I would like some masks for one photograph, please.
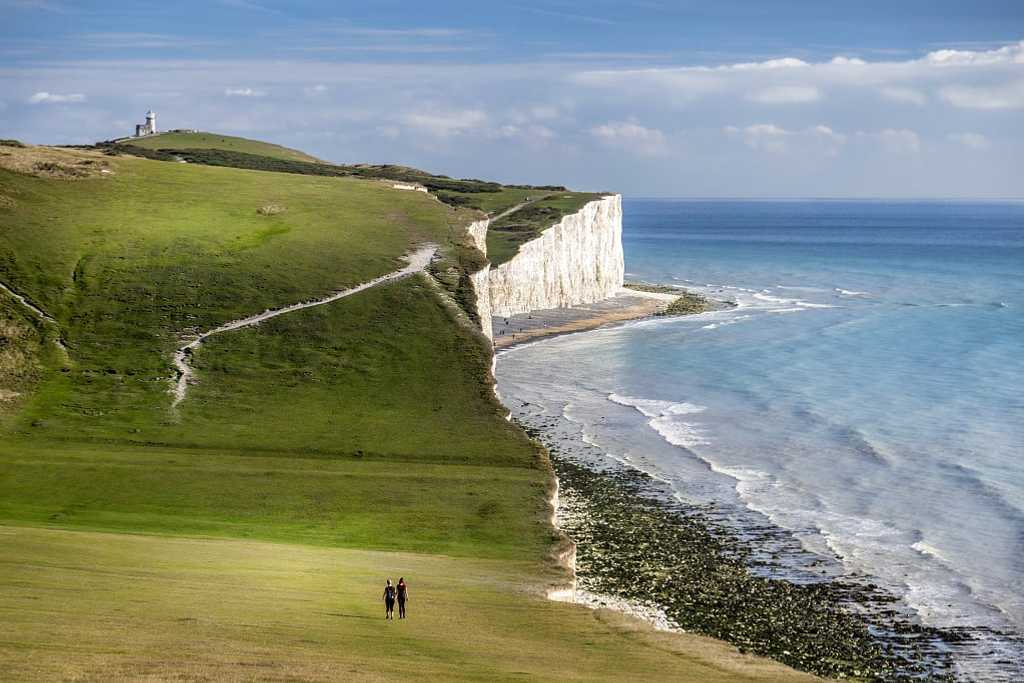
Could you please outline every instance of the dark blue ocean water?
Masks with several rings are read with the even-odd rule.
[[[984,627],[1024,634],[1024,203],[791,201],[779,202],[627,200],[623,206],[627,279],[674,284],[738,304],[733,310],[681,318],[652,320],[555,339],[515,349],[498,359],[499,390],[510,402],[531,401],[573,425],[581,437],[610,455],[669,480],[685,501],[730,503],[793,533],[807,550],[835,560],[850,574],[864,573],[899,594],[924,622],[940,626]]]

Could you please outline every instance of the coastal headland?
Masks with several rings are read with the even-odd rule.
[[[148,136],[145,147],[110,143],[73,149],[4,142],[0,152],[0,526],[5,552],[0,568],[1,678],[18,680],[205,679],[539,679],[810,680],[805,674],[696,634],[665,633],[626,615],[546,600],[547,592],[572,580],[553,552],[566,541],[551,525],[552,468],[545,450],[507,419],[493,392],[492,345],[479,326],[488,309],[473,281],[491,263],[473,243],[469,227],[496,215],[508,220],[493,234],[495,262],[504,248],[508,263],[553,224],[582,229],[578,214],[610,217],[616,201],[559,187],[508,186],[387,165],[333,165],[285,148],[205,133]],[[402,576],[411,586],[410,620],[385,623],[378,595],[385,578]],[[208,330],[220,330],[188,354],[187,399],[174,406],[179,377],[174,353]],[[428,267],[388,280],[408,265],[403,256],[437,244]],[[357,293],[315,306],[299,306],[358,289]],[[288,309],[236,329],[223,326]]]

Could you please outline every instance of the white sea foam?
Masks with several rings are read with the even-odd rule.
[[[676,420],[668,416],[651,419],[648,424],[668,442],[674,445],[689,449],[710,443],[702,429],[694,423],[689,423]]]
[[[685,402],[674,402],[625,396],[613,393],[608,396],[609,401],[635,409],[649,419],[647,424],[659,434],[664,440],[673,445],[689,449],[710,443],[704,431],[698,424],[680,419],[680,416],[696,414],[704,411],[707,407]]]
[[[612,393],[606,398],[613,402],[625,406],[634,408],[646,416],[651,418],[663,416],[689,414],[703,412],[707,407],[685,402],[674,402],[662,400],[639,398]]]
[[[741,315],[732,318],[702,326],[701,329],[708,330],[713,330],[723,326],[732,325],[749,319],[753,316],[747,315]]]
[[[767,294],[768,290],[763,290],[760,292],[753,294],[753,298],[769,303],[782,304],[788,304],[796,302],[792,299],[778,297]]]
[[[781,285],[776,285],[776,289],[780,289],[796,291],[813,292],[827,292],[828,290],[819,287],[805,286],[789,286],[779,284]]]
[[[770,290],[764,290],[753,294],[753,298],[766,303],[776,305],[782,305],[784,308],[769,310],[769,312],[794,312],[799,310],[817,308],[836,308],[831,304],[816,303],[797,299],[773,296],[765,292]]]
[[[862,291],[847,290],[839,287],[833,289],[837,294],[841,296],[852,297],[868,297],[872,295],[868,292]]]
[[[911,547],[915,550],[924,555],[931,556],[943,561],[947,561],[946,559],[938,549],[931,545],[923,541],[914,542]]]
[[[617,452],[600,441],[592,431],[588,430],[589,423],[573,414],[575,406],[570,402],[563,405],[562,415],[565,420],[577,426],[580,439],[586,444],[595,448],[602,452],[608,457],[624,466],[637,470],[660,482],[670,485],[674,485],[673,481],[651,467],[645,467],[626,454]]]

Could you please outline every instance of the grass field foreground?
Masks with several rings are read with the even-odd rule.
[[[9,629],[0,643],[0,678],[7,680],[522,680],[666,680],[693,681],[816,680],[766,660],[741,655],[720,642],[700,637],[663,634],[615,612],[590,610],[553,602],[523,590],[537,578],[534,563],[333,549],[252,542],[100,534],[0,527],[0,537],[8,551],[0,560],[0,617]],[[384,576],[401,576],[410,582],[409,620],[385,622],[380,598]]]

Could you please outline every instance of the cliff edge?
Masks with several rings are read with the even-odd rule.
[[[615,295],[624,284],[624,258],[621,238],[622,230],[621,195],[614,194],[586,203],[579,211],[565,216],[557,223],[543,231],[537,238],[523,244],[515,256],[497,267],[487,266],[471,276],[477,295],[477,305],[482,329],[488,337],[492,337],[491,322],[493,316],[508,316],[537,310],[567,307],[595,302]],[[471,224],[468,232],[475,245],[486,254],[486,235],[488,219]]]

